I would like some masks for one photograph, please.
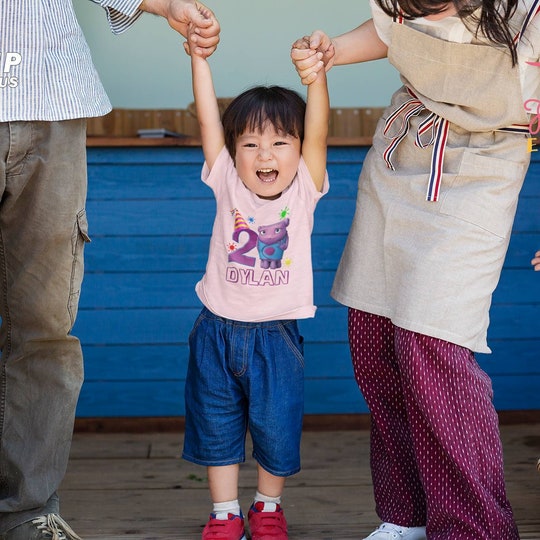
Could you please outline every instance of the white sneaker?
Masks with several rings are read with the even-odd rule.
[[[366,538],[363,540],[427,540],[425,527],[403,527],[390,523],[383,523],[373,532]]]

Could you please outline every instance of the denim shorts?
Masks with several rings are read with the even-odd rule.
[[[203,308],[189,337],[190,355],[185,389],[186,421],[183,459],[206,466],[222,466],[245,462],[245,441],[248,428],[253,442],[253,456],[263,469],[276,476],[288,476],[300,471],[300,445],[304,400],[304,374],[303,339],[299,333],[296,319],[255,323],[235,321],[220,317]]]

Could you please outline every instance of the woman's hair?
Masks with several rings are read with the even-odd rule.
[[[464,19],[471,16],[481,6],[481,12],[477,20],[472,19],[476,26],[477,30],[482,32],[492,43],[508,47],[511,54],[513,64],[517,64],[517,52],[509,24],[510,19],[514,13],[519,0],[451,0],[446,2],[433,0],[376,0],[380,7],[390,16],[397,17],[401,15],[407,19],[411,19],[441,13],[450,2],[454,5],[460,18]]]
[[[224,130],[225,145],[233,159],[235,159],[236,139],[246,131],[262,131],[268,123],[274,127],[276,132],[294,136],[303,141],[304,133],[304,123],[306,104],[304,100],[299,94],[292,90],[278,86],[256,86],[242,93],[233,100],[223,113],[222,122]]]

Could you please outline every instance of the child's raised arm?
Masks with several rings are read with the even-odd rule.
[[[330,108],[326,74],[325,70],[320,70],[315,80],[309,84],[307,91],[307,102],[304,126],[304,138],[302,146],[302,154],[315,185],[318,191],[322,190],[326,174],[327,156],[327,141],[329,122],[329,112]]]
[[[316,76],[308,86],[306,110],[304,122],[304,137],[301,152],[317,189],[321,192],[326,174],[327,152],[327,142],[330,106],[326,75],[325,69],[320,69],[316,74]],[[294,64],[294,58],[297,53],[302,53],[315,56],[315,61],[323,65],[323,52],[310,51],[310,44],[308,36],[294,42],[291,51],[291,56]]]
[[[190,51],[190,39],[195,31],[195,27],[191,26],[188,32],[188,41],[184,44],[186,51],[191,57],[192,81],[193,91],[197,117],[200,129],[202,147],[206,163],[211,170],[218,155],[221,151],[224,145],[224,134],[217,99],[215,92],[211,71],[208,59],[200,55],[192,47]]]

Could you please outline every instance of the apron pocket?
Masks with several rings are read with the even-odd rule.
[[[510,234],[515,213],[519,194],[527,167],[519,162],[513,162],[490,156],[467,152],[464,156],[459,171],[453,180],[440,206],[440,212],[460,219],[466,222],[473,224],[502,238],[507,238]]]

